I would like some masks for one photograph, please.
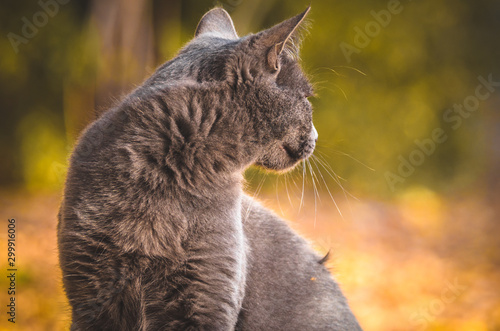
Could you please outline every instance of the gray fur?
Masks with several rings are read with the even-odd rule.
[[[312,121],[312,109],[307,97],[313,92],[296,61],[285,49],[307,11],[270,29],[254,35],[238,38],[229,14],[218,8],[207,13],[201,20],[194,39],[174,58],[163,65],[143,84],[86,129],[72,154],[58,224],[59,255],[65,289],[72,309],[72,330],[230,330],[234,329],[257,330],[355,329],[359,328],[335,282],[306,243],[270,212],[251,202],[242,192],[242,172],[253,163],[272,170],[287,170],[313,152],[316,136]],[[242,220],[242,209],[250,208],[250,218]],[[316,283],[306,282],[312,273],[317,279]]]
[[[268,210],[248,197],[244,197],[243,204],[243,210],[250,208],[248,219],[244,220],[244,228],[248,241],[250,249],[248,260],[248,270],[245,296],[242,309],[240,313],[237,329],[254,331],[275,330],[362,330],[349,308],[346,300],[339,287],[323,264],[324,260],[311,249],[306,241],[290,229],[288,225]]]

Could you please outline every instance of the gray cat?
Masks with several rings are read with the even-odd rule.
[[[296,60],[295,31],[309,10],[260,33],[238,38],[229,14],[218,7],[208,12],[199,23],[194,39],[184,47],[176,57],[163,65],[143,84],[87,128],[80,138],[71,158],[62,205],[59,213],[58,240],[64,287],[72,309],[72,330],[360,330],[341,292],[318,256],[283,221],[242,193],[242,172],[253,163],[272,170],[287,170],[313,153],[317,136],[312,121],[312,108],[307,98],[313,91]]]

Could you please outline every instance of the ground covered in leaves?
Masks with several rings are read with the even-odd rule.
[[[364,330],[500,330],[500,252],[499,248],[500,226],[498,222],[499,208],[480,195],[446,199],[426,189],[414,189],[389,202],[360,199],[337,199],[342,217],[331,200],[324,199],[315,203],[312,195],[305,195],[303,205],[299,209],[300,200],[287,200],[286,195],[260,194],[260,200],[290,220],[290,224],[310,240],[320,253],[331,252],[328,264],[340,284]],[[61,287],[61,275],[58,267],[56,239],[56,217],[60,196],[52,194],[31,194],[24,192],[2,192],[0,196],[0,205],[4,220],[1,233],[2,245],[6,253],[7,218],[15,218],[17,226],[16,256],[17,260],[17,322],[15,326],[6,322],[5,311],[0,322],[0,330],[65,330],[69,329],[70,311]],[[9,299],[7,295],[8,278],[0,277],[0,302],[4,308]],[[1,258],[1,268],[6,273],[7,257]]]

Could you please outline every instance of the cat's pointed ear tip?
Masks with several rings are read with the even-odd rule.
[[[307,8],[301,13],[296,16],[300,17],[300,19],[302,19],[310,12],[311,8],[311,4],[309,4]]]
[[[216,6],[204,14],[203,18],[204,17],[208,15],[216,15],[221,16],[227,18],[231,18],[229,14],[223,7],[217,6]]]
[[[212,33],[217,34],[225,38],[230,39],[237,39],[238,37],[231,17],[225,9],[221,7],[215,7],[204,14],[200,20],[196,29],[195,37],[207,33]]]

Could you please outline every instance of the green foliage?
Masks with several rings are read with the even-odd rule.
[[[489,113],[493,112],[498,94],[486,100],[455,131],[444,118],[445,112],[475,92],[478,76],[500,78],[498,61],[493,54],[500,54],[500,46],[497,42],[499,5],[492,1],[400,1],[378,1],[355,0],[340,2],[322,1],[312,2],[310,31],[304,41],[302,55],[304,66],[316,87],[318,97],[311,100],[315,108],[315,121],[320,137],[317,155],[325,159],[337,174],[347,179],[346,186],[352,190],[379,195],[391,195],[414,185],[425,186],[440,190],[466,189],[484,174],[490,156],[484,147]],[[58,13],[47,22],[27,44],[19,44],[17,54],[7,37],[0,39],[0,108],[2,112],[1,145],[5,160],[0,167],[0,184],[5,185],[22,185],[35,189],[60,187],[66,155],[80,130],[93,118],[94,108],[103,109],[119,97],[113,89],[104,90],[116,71],[129,72],[137,69],[132,66],[120,67],[120,59],[132,56],[137,53],[108,55],[100,44],[103,37],[102,22],[107,22],[106,17],[96,17],[91,5],[83,1],[73,1],[60,6]],[[154,59],[149,70],[175,54],[181,45],[190,39],[201,15],[216,3],[212,1],[145,1],[146,15],[154,29],[153,37]],[[218,2],[230,12],[241,35],[267,27],[302,10],[305,6],[303,1],[227,1]],[[6,37],[11,31],[22,36],[23,16],[30,20],[42,8],[36,3],[11,2],[2,4],[0,32]],[[417,146],[414,141],[429,139],[436,128],[442,128],[448,137],[408,176],[402,176],[398,171],[402,158],[408,159]],[[118,92],[125,92],[141,82],[125,72]],[[386,176],[389,171],[403,179],[391,187]],[[251,184],[255,186],[260,182],[261,175],[256,175]],[[345,45],[357,50],[346,56]],[[335,190],[334,180],[330,178],[330,187]],[[106,95],[104,99],[95,97],[100,93]],[[358,36],[360,30],[365,34],[364,39]]]

